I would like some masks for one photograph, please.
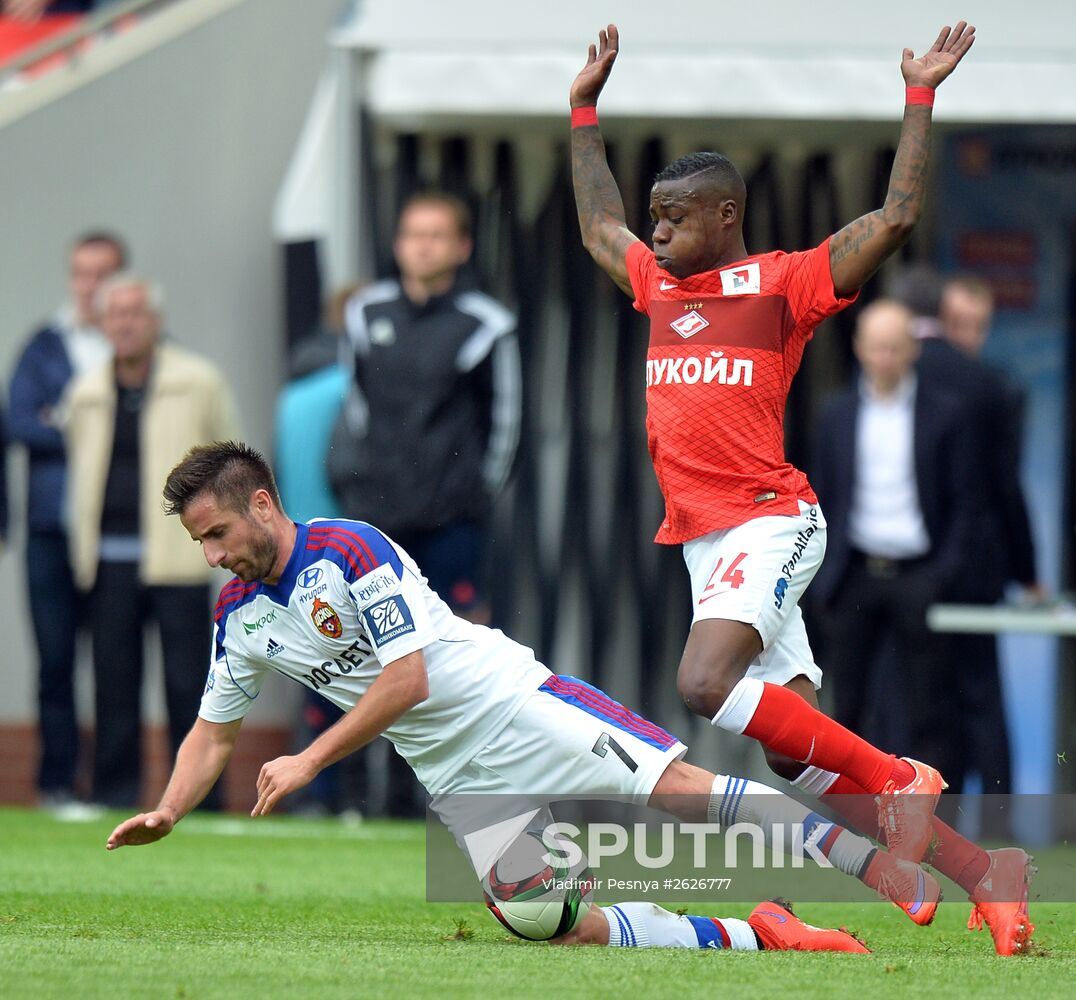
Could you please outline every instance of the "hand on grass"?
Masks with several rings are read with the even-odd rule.
[[[170,834],[175,824],[172,815],[165,811],[157,810],[147,813],[142,813],[126,820],[117,826],[110,835],[106,843],[106,850],[113,850],[123,846],[137,846],[155,842]]]

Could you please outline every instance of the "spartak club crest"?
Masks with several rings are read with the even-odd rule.
[[[337,639],[341,637],[343,630],[341,621],[335,609],[329,604],[319,598],[315,598],[311,613],[312,620],[317,629],[328,638]]]

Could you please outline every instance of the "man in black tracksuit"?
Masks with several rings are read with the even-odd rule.
[[[462,201],[439,192],[412,196],[401,211],[394,246],[400,281],[383,281],[359,291],[347,304],[345,354],[355,377],[337,426],[330,454],[330,478],[345,516],[375,522],[412,554],[427,575],[431,586],[460,615],[479,622],[488,621],[488,609],[480,576],[490,503],[507,480],[518,442],[521,411],[521,382],[514,316],[484,293],[462,287],[457,275],[472,253],[470,215]]]

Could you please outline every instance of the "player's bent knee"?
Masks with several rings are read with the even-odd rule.
[[[802,774],[806,767],[804,763],[780,753],[766,749],[765,756],[767,764],[772,772],[785,779],[792,782]]]
[[[726,676],[726,671],[716,666],[708,669],[705,665],[685,662],[681,664],[677,679],[678,692],[686,707],[695,714],[712,719],[724,703],[739,678]]]
[[[749,666],[761,648],[761,639],[753,628],[738,622],[700,622],[693,628],[679,666],[677,679],[678,691],[685,705],[694,713],[710,719],[719,711],[731,692],[744,676]]]

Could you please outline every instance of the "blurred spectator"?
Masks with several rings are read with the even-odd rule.
[[[85,15],[116,2],[118,0],[0,0],[0,68],[41,46],[77,28]],[[35,62],[23,70],[24,77],[5,79],[3,87],[18,86],[17,81],[49,70],[63,64],[69,56],[85,51],[92,43],[89,38],[84,38],[72,47]],[[121,25],[131,19],[123,18]]]
[[[154,285],[127,273],[107,279],[97,294],[101,326],[114,348],[114,360],[79,377],[71,384],[67,400],[66,431],[70,471],[67,500],[71,521],[72,563],[77,586],[91,593],[96,719],[94,797],[112,808],[138,803],[141,783],[141,685],[143,669],[143,627],[150,618],[157,622],[163,654],[165,694],[173,756],[198,711],[210,638],[206,625],[210,608],[209,567],[180,524],[160,511],[159,491],[169,471],[192,446],[239,435],[232,396],[219,370],[203,358],[160,340],[161,297]]]
[[[5,16],[21,22],[34,22],[45,16],[53,16],[63,14],[84,14],[100,4],[100,0],[1,0],[0,11]]]
[[[324,328],[295,345],[289,361],[289,377],[277,400],[275,420],[275,473],[284,508],[294,520],[303,522],[315,517],[336,517],[342,514],[328,479],[329,450],[332,433],[348,390],[350,375],[339,363],[344,305],[356,290],[353,285],[334,296],[328,307]],[[346,760],[322,770],[297,801],[292,811],[310,813],[338,812],[341,802],[339,787]],[[306,688],[298,745],[305,746],[342,716],[340,710],[316,692]]]
[[[0,452],[0,551],[6,543],[9,523],[9,507],[7,485],[7,452],[6,448],[7,438],[4,424],[3,411],[0,409],[0,441],[4,446]]]
[[[912,313],[899,303],[881,298],[858,316],[854,347],[862,372],[858,384],[831,400],[818,419],[816,459],[811,478],[829,525],[827,556],[811,587],[827,636],[828,668],[834,676],[835,718],[872,740],[884,715],[888,725],[900,727],[888,737],[918,759],[932,760],[945,775],[956,754],[950,719],[939,716],[938,668],[945,646],[926,626],[926,608],[949,593],[964,565],[972,514],[969,482],[971,454],[967,445],[965,412],[958,398],[917,380],[914,367],[920,347],[912,335]],[[891,662],[898,668],[882,676],[883,666]]]
[[[356,290],[352,287],[338,294],[329,305],[324,328],[296,344],[289,359],[288,381],[278,397],[275,416],[275,473],[285,509],[294,520],[303,522],[315,517],[335,517],[341,515],[340,505],[331,487],[328,474],[329,450],[334,426],[339,418],[350,380],[349,374],[340,364],[344,303]]]
[[[939,315],[943,285],[943,280],[935,268],[923,261],[902,266],[890,272],[884,283],[883,296],[898,301],[907,307],[913,313],[913,334],[918,339],[940,336],[941,331]]]
[[[75,27],[82,17],[93,5],[91,0],[0,0],[0,67],[49,40]]]
[[[980,504],[974,529],[977,551],[970,552],[953,599],[957,602],[990,605],[1003,598],[1007,582],[1019,584],[1032,599],[1042,598],[1044,591],[1038,581],[1029,519],[1019,477],[1024,401],[1023,392],[1001,371],[980,360],[993,315],[993,293],[985,282],[969,275],[947,279],[941,292],[939,336],[925,339],[918,370],[924,384],[945,386],[965,399],[970,411],[968,435],[972,445],[977,476],[973,490]],[[947,777],[953,790],[961,790],[966,773],[977,772],[987,793],[1010,793],[1011,773],[1008,737],[998,669],[997,640],[993,635],[950,635],[950,659],[959,671],[960,683],[955,686],[952,717],[965,727],[965,755]]]
[[[424,569],[431,587],[461,616],[480,622],[489,621],[488,605],[481,577],[490,504],[508,478],[518,441],[521,407],[521,382],[514,316],[486,294],[467,288],[459,274],[472,253],[470,212],[460,200],[440,192],[418,194],[403,205],[393,249],[401,280],[380,282],[356,294],[347,305],[346,322],[354,377],[333,441],[329,474],[346,517],[371,520],[407,549]],[[390,788],[418,788],[405,765],[391,754],[395,768]]]
[[[1001,556],[986,569],[986,579],[980,579],[983,600],[992,603],[1003,595],[1005,584],[1011,581],[1025,588],[1033,598],[1042,597],[1044,590],[1037,577],[1030,523],[1019,476],[1025,405],[1024,392],[1000,370],[980,360],[993,316],[993,292],[987,283],[973,276],[955,276],[944,283],[940,307],[940,329],[943,339],[925,340],[919,366],[921,377],[947,385],[965,396],[976,412],[981,452],[977,458],[981,461],[985,530]]]
[[[51,321],[34,332],[18,359],[10,387],[8,439],[26,447],[28,460],[26,571],[29,611],[38,657],[38,714],[41,749],[37,788],[43,805],[53,808],[73,808],[78,745],[74,690],[76,634],[82,608],[71,573],[66,529],[61,511],[66,465],[63,439],[57,416],[59,400],[72,377],[107,363],[112,348],[97,327],[95,296],[102,281],[126,264],[126,249],[120,238],[105,232],[89,232],[74,241],[69,260],[69,301]]]
[[[480,619],[488,616],[480,575],[490,503],[507,479],[518,441],[521,406],[521,385],[514,318],[503,306],[480,292],[466,289],[458,277],[472,250],[470,214],[462,201],[442,193],[413,196],[401,212],[394,249],[401,280],[380,282],[356,294],[347,304],[346,321],[355,378],[334,438],[330,475],[345,516],[375,521],[417,558],[437,593],[465,618]]]

